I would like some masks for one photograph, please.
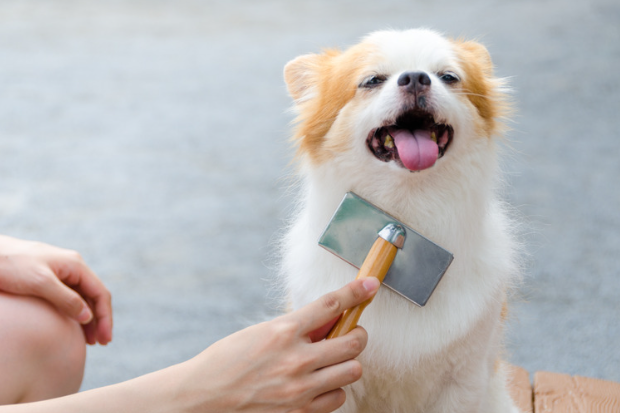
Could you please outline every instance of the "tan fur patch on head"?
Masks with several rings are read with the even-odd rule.
[[[467,97],[477,110],[484,123],[483,129],[489,137],[500,132],[501,126],[497,119],[505,117],[510,110],[506,97],[501,91],[503,81],[493,77],[493,65],[487,49],[479,43],[471,41],[458,40],[453,42],[459,63],[466,75],[462,80],[462,88]]]
[[[349,49],[343,53],[336,50],[328,50],[320,54],[303,55],[288,63],[285,68],[284,77],[290,94],[295,99],[299,115],[296,120],[298,124],[293,140],[298,144],[298,153],[307,154],[312,162],[320,163],[330,154],[325,145],[325,136],[331,127],[341,109],[354,97],[358,84],[358,78],[363,69],[365,60],[369,53],[368,46],[358,45]]]

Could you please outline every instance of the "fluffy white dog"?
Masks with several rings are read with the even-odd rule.
[[[356,269],[316,245],[318,239],[347,190],[355,192],[454,254],[454,261],[425,307],[419,308],[384,287],[359,321],[369,333],[369,344],[360,358],[364,378],[347,389],[347,400],[340,412],[424,413],[443,412],[517,412],[506,388],[505,369],[501,361],[502,337],[508,289],[519,273],[511,225],[497,194],[500,183],[496,138],[501,132],[501,120],[508,111],[501,80],[494,77],[488,50],[476,42],[450,40],[430,30],[377,31],[344,52],[331,50],[300,56],[287,64],[284,75],[298,115],[295,139],[297,144],[301,190],[298,209],[283,245],[282,272],[291,306],[296,309],[356,278]]]

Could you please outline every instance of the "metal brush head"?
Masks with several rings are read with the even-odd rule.
[[[425,305],[449,266],[453,259],[453,255],[388,214],[352,192],[348,192],[319,240],[319,245],[359,269],[377,237],[379,232],[387,225],[391,223],[400,225],[405,228],[406,236],[403,247],[399,250],[393,263],[384,280],[385,285],[408,300],[419,306]]]

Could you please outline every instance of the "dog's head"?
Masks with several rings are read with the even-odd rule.
[[[430,30],[377,31],[344,52],[328,50],[320,54],[303,55],[288,63],[284,70],[285,80],[299,115],[295,138],[298,142],[300,154],[314,164],[320,164],[335,158],[365,164],[372,162],[384,165],[403,172],[428,170],[458,155],[459,148],[469,146],[468,141],[487,139],[497,133],[500,125],[498,121],[505,109],[500,80],[493,77],[491,60],[485,48],[479,43],[447,39]]]

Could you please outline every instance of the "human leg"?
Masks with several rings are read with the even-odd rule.
[[[85,363],[86,347],[82,329],[78,323],[59,313],[50,303],[38,298],[0,293],[0,404],[7,404],[40,400],[66,395],[78,391],[82,381]]]

